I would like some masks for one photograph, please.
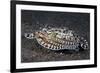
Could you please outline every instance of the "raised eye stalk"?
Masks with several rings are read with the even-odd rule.
[[[28,39],[34,39],[35,37],[34,33],[25,33],[24,36]]]

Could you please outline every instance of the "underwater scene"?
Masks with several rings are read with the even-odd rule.
[[[85,13],[69,12],[63,12],[49,11],[45,11],[27,10],[21,10],[21,61],[22,63],[33,62],[38,62],[55,61],[60,61],[83,60],[90,59],[90,15],[89,13]]]

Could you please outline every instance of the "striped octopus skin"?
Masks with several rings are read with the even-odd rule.
[[[42,47],[53,50],[65,50],[63,49],[75,50],[79,49],[79,47],[80,45],[80,48],[87,49],[88,45],[88,42],[87,41],[83,39],[83,37],[80,38],[79,36],[76,36],[72,34],[71,36],[71,34],[69,35],[65,34],[61,36],[61,35],[58,34],[60,33],[56,34],[55,32],[51,33],[53,32],[48,33],[43,31],[37,31],[39,32],[35,32],[35,37],[37,41]],[[83,42],[81,42],[82,39]]]

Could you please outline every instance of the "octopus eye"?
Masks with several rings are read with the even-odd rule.
[[[32,33],[25,33],[24,36],[28,39],[33,39],[34,38],[34,34]]]
[[[65,31],[62,32],[65,33]]]

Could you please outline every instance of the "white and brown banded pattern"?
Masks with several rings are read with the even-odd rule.
[[[56,37],[53,39],[48,36],[48,33],[45,32],[45,33],[41,31],[42,32],[36,32],[35,35],[37,40],[39,44],[45,48],[53,50],[57,50],[70,49],[74,49],[78,48],[80,41],[80,37],[78,36],[71,36],[73,35],[69,36],[71,35],[65,35],[65,33],[62,39],[60,36],[60,35],[57,37]],[[82,37],[81,40],[82,40],[87,43],[85,44],[87,45],[81,44],[82,47],[83,45],[85,49],[86,48],[88,44],[88,43],[85,39],[84,41]],[[59,37],[60,37],[60,38],[59,39]]]
[[[37,38],[38,43],[45,48],[53,50],[74,49],[77,48],[77,45],[76,45],[77,43],[76,42],[72,42],[72,41],[65,41],[63,42],[61,41],[61,43],[57,43],[49,40],[49,41],[46,41],[47,40],[41,39],[41,38]],[[61,44],[62,43],[62,44]]]

